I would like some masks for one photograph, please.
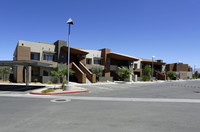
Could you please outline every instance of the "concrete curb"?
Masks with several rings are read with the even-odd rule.
[[[54,95],[65,94],[78,93],[89,92],[89,91],[87,88],[86,90],[74,91],[58,92],[56,93],[45,93],[31,92],[33,91],[29,92],[30,94],[39,95]]]

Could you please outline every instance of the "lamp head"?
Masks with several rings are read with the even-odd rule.
[[[152,56],[152,58],[155,58],[155,56]]]
[[[72,24],[73,25],[74,24],[71,18],[69,18],[69,21],[68,19],[67,24]]]

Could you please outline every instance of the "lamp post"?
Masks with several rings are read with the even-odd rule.
[[[155,60],[153,60],[155,57],[156,56],[152,56],[152,80],[153,82],[153,61]]]
[[[68,19],[67,24],[69,24],[69,28],[68,39],[68,66],[67,79],[67,85],[66,90],[71,90],[71,86],[69,84],[69,71],[70,57],[70,25],[72,24],[73,26],[73,22],[71,18],[69,18],[69,21]]]

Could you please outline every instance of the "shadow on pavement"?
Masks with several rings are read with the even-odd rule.
[[[24,92],[29,90],[40,89],[38,88],[43,88],[46,86],[38,86],[32,85],[34,86],[29,85],[27,88],[26,85],[2,85],[1,83],[0,87],[0,91],[13,91]]]

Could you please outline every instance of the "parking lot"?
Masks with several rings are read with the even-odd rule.
[[[79,87],[81,87],[89,89],[90,91],[89,93],[73,94],[73,96],[90,96],[109,97],[121,97],[140,98],[184,98],[199,99],[200,97],[200,81],[198,80],[193,80],[191,81],[184,81],[160,82],[156,82],[150,83],[152,82],[144,83],[122,84],[107,84],[87,85],[83,85]],[[60,95],[63,96],[69,96],[67,95]]]
[[[120,84],[107,84],[85,85],[78,85],[81,87],[88,88],[91,93],[83,93],[66,95],[44,96],[28,95],[27,92],[20,92],[13,94],[5,93],[7,94],[0,93],[0,132],[20,132],[24,131],[35,132],[41,131],[46,132],[52,132],[56,131],[63,132],[67,131],[74,132],[80,131],[83,132],[100,132],[104,131],[113,132],[119,132],[123,131],[128,132],[199,132],[200,128],[200,118],[199,114],[200,108],[200,81],[184,81],[170,82],[148,83]],[[55,99],[69,99],[65,102],[52,102]]]

